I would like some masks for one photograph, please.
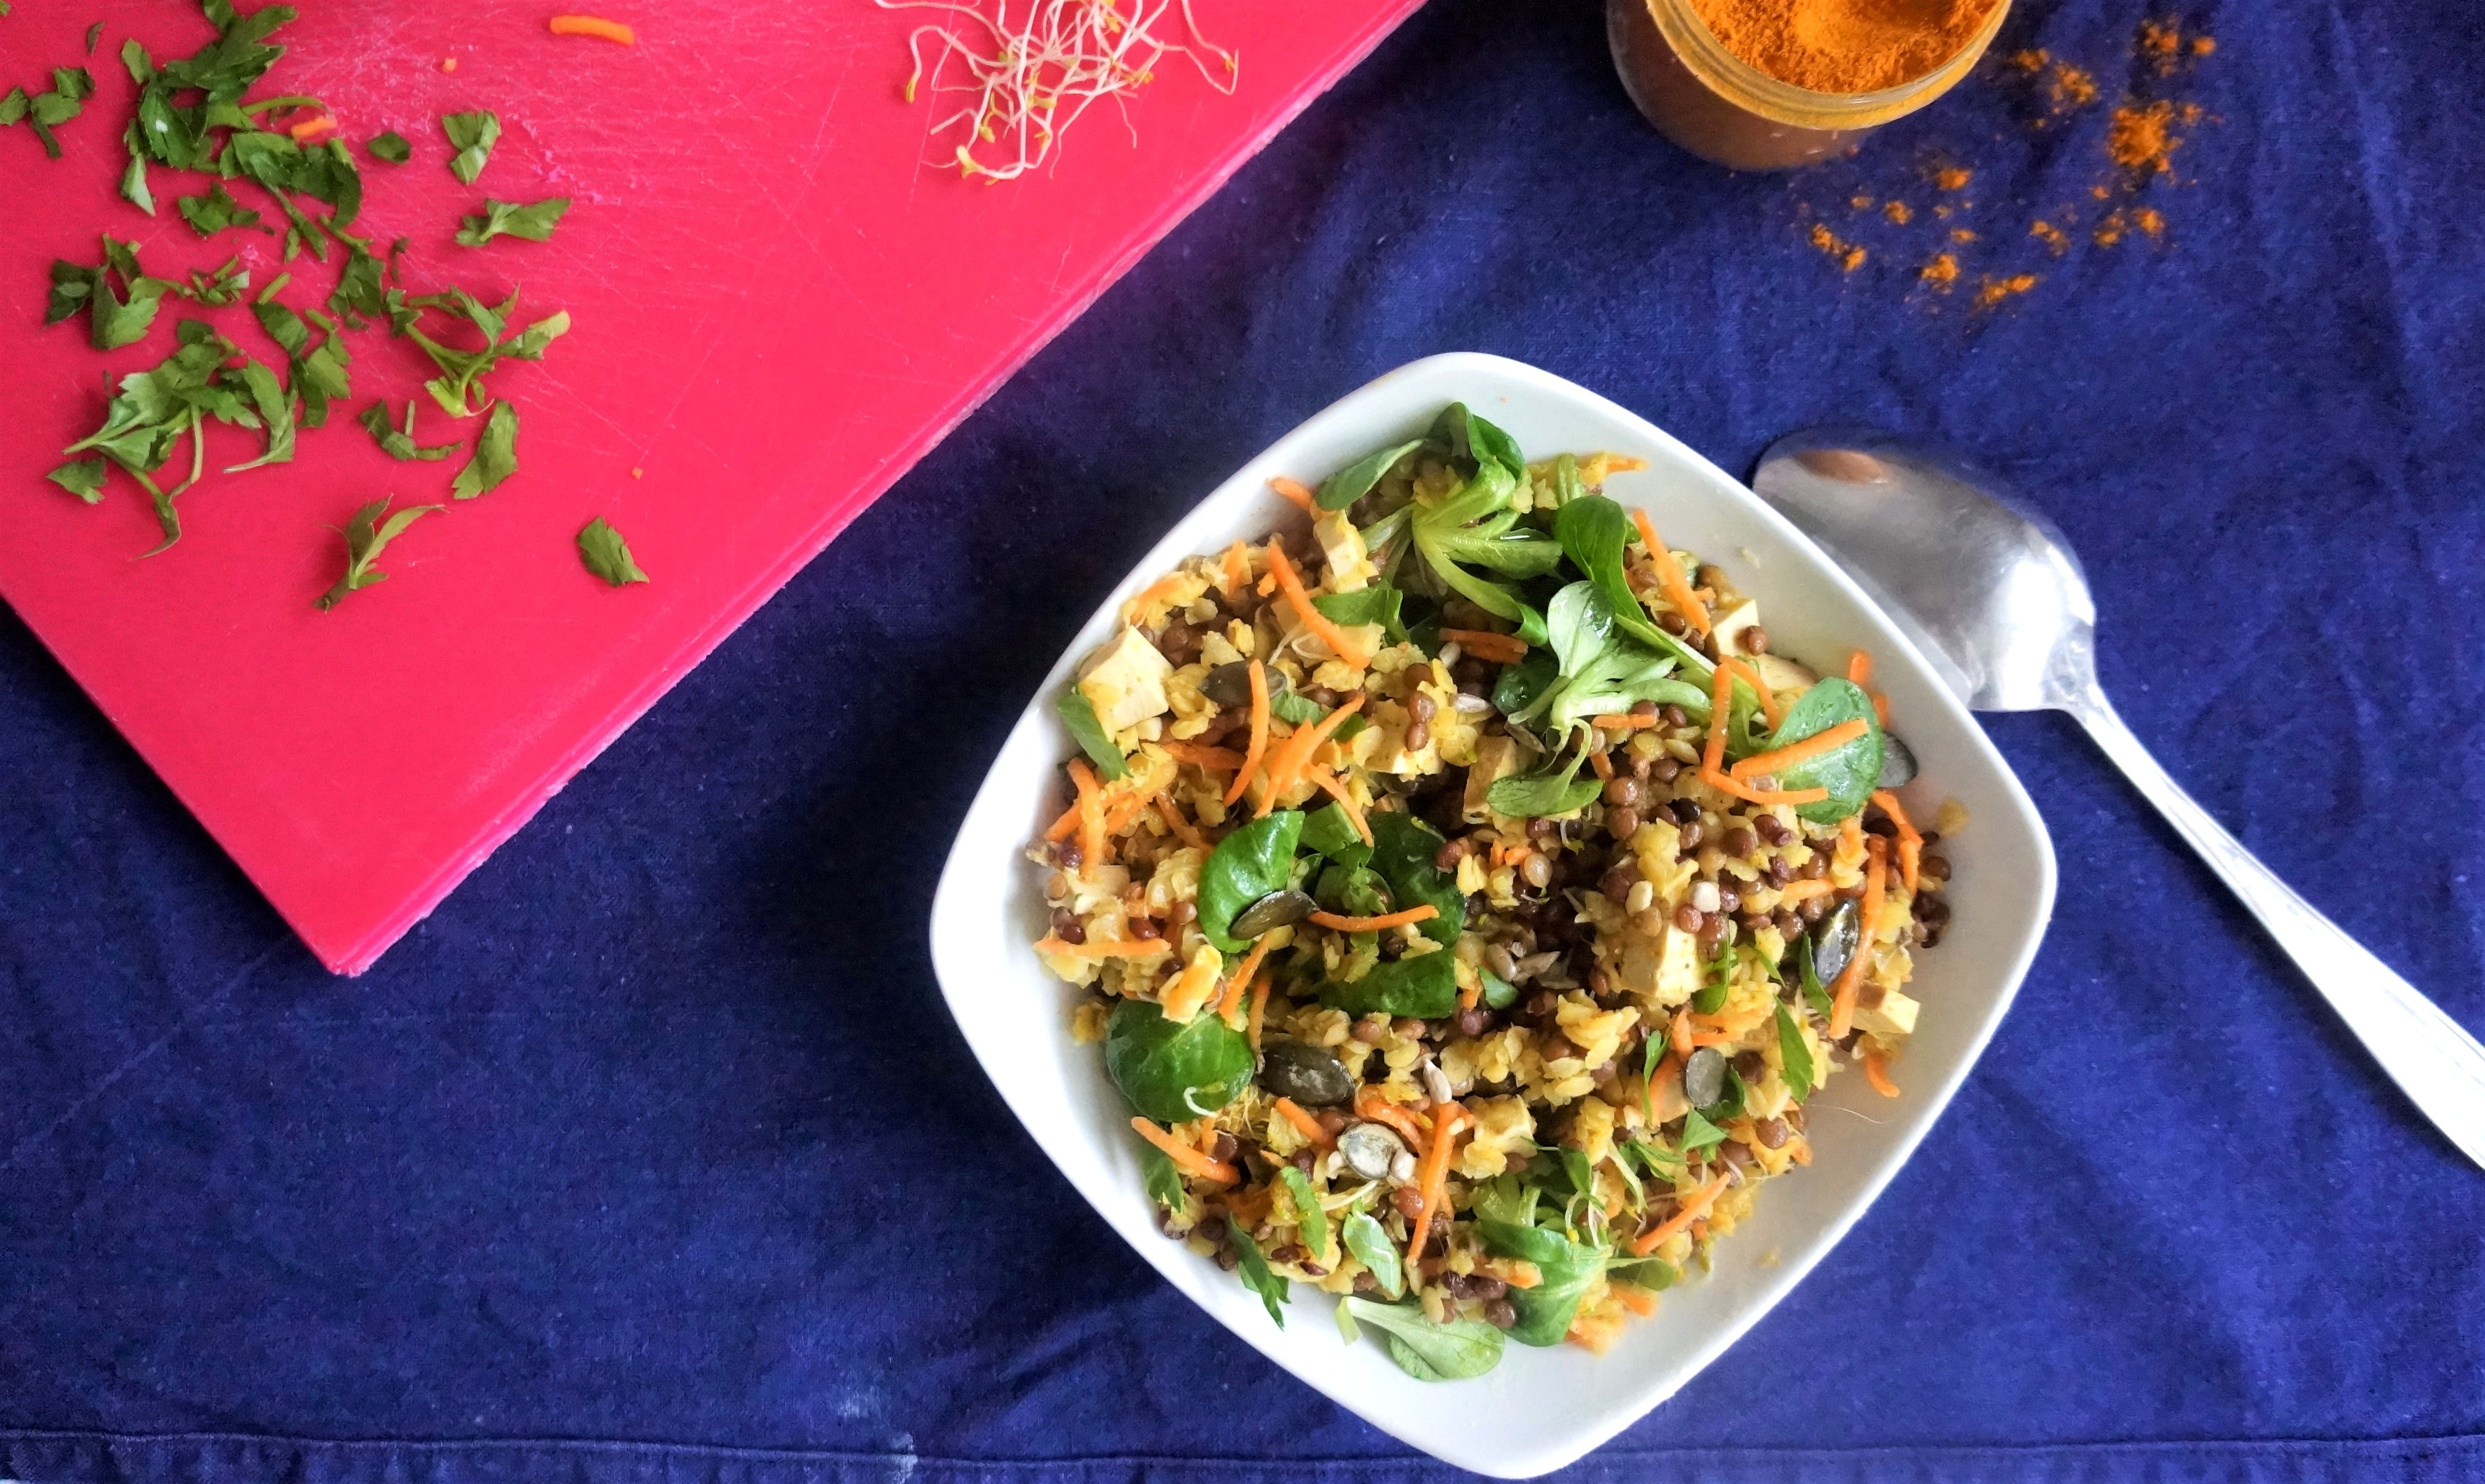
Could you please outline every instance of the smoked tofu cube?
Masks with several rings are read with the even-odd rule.
[[[1919,1003],[1899,990],[1886,990],[1878,1004],[1867,1007],[1859,1004],[1854,1016],[1854,1023],[1857,1028],[1882,1040],[1901,1039],[1912,1035],[1918,1016]]]
[[[1076,687],[1090,704],[1107,734],[1118,734],[1146,719],[1162,715],[1171,710],[1165,684],[1174,667],[1135,627],[1125,626],[1117,637],[1086,664]]]
[[[1657,1006],[1674,1006],[1687,1002],[1700,987],[1701,968],[1695,936],[1668,924],[1655,938],[1633,931],[1627,937],[1620,967],[1623,984],[1626,989]]]
[[[1742,633],[1758,622],[1757,603],[1748,599],[1724,612],[1711,617],[1717,654],[1737,655],[1742,653],[1739,641]]]
[[[1358,531],[1343,511],[1324,513],[1313,525],[1313,534],[1323,552],[1327,570],[1326,585],[1335,592],[1342,593],[1363,590],[1378,574],[1370,560],[1366,546]]]

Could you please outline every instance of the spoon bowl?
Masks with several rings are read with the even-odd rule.
[[[2079,562],[2061,531],[1988,475],[1953,454],[1867,427],[1830,427],[1790,434],[1762,453],[1753,489],[1829,553],[1922,651],[1935,673],[1971,709],[2068,711],[2257,917],[2414,1103],[2472,1161],[2485,1167],[2485,1045],[2278,878],[2174,782],[2113,710],[2096,679],[2093,654],[2095,607]]]

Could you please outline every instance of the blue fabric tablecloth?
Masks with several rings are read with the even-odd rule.
[[[1286,1378],[1153,1278],[1079,1202],[985,1084],[936,996],[924,943],[926,905],[951,823],[1046,662],[1110,580],[1224,472],[1301,418],[1385,368],[1443,348],[1488,349],[1538,363],[1639,409],[1733,471],[1796,425],[1861,418],[1953,442],[2006,470],[2075,540],[2099,593],[2103,677],[2136,729],[2244,842],[2471,1027],[2485,1027],[2485,533],[2475,451],[2485,445],[2485,30],[2464,3],[2194,5],[2218,49],[2164,77],[2129,58],[2143,0],[2022,5],[2004,40],[2093,68],[2101,103],[2038,127],[2044,96],[1996,67],[1842,162],[1802,176],[1735,175],[1694,162],[1649,132],[1615,83],[1596,5],[1438,0],[1241,174],[361,981],[328,978],[19,625],[0,629],[0,1475],[35,1480],[637,1481],[1441,1479],[1433,1466]],[[1578,1478],[1792,1480],[2485,1479],[2485,1178],[2417,1119],[2230,900],[2062,717],[1987,718],[2052,825],[2063,871],[2057,922],[2017,1006],[1947,1119],[1844,1245],[1746,1341],[1575,1472]],[[2145,197],[2164,224],[2102,247],[2105,107],[2132,90],[2205,110]],[[1915,283],[1953,228],[1963,282],[1946,297]],[[1986,273],[2040,282],[1980,313],[1967,303]],[[1807,239],[1816,222],[1869,255],[1851,273]]]

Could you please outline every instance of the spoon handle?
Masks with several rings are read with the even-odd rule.
[[[2255,915],[2407,1095],[2471,1160],[2485,1167],[2485,1048],[2445,1012],[2327,919],[2251,853],[2175,783],[2123,722],[2098,688],[2091,684],[2068,708],[2109,756]]]

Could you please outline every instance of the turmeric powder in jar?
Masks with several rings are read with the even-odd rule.
[[[2009,0],[1607,0],[1608,37],[1619,73],[1637,108],[1667,137],[1697,155],[1738,169],[1786,169],[1843,151],[1873,128],[1925,106],[1967,75],[2004,23]]]

